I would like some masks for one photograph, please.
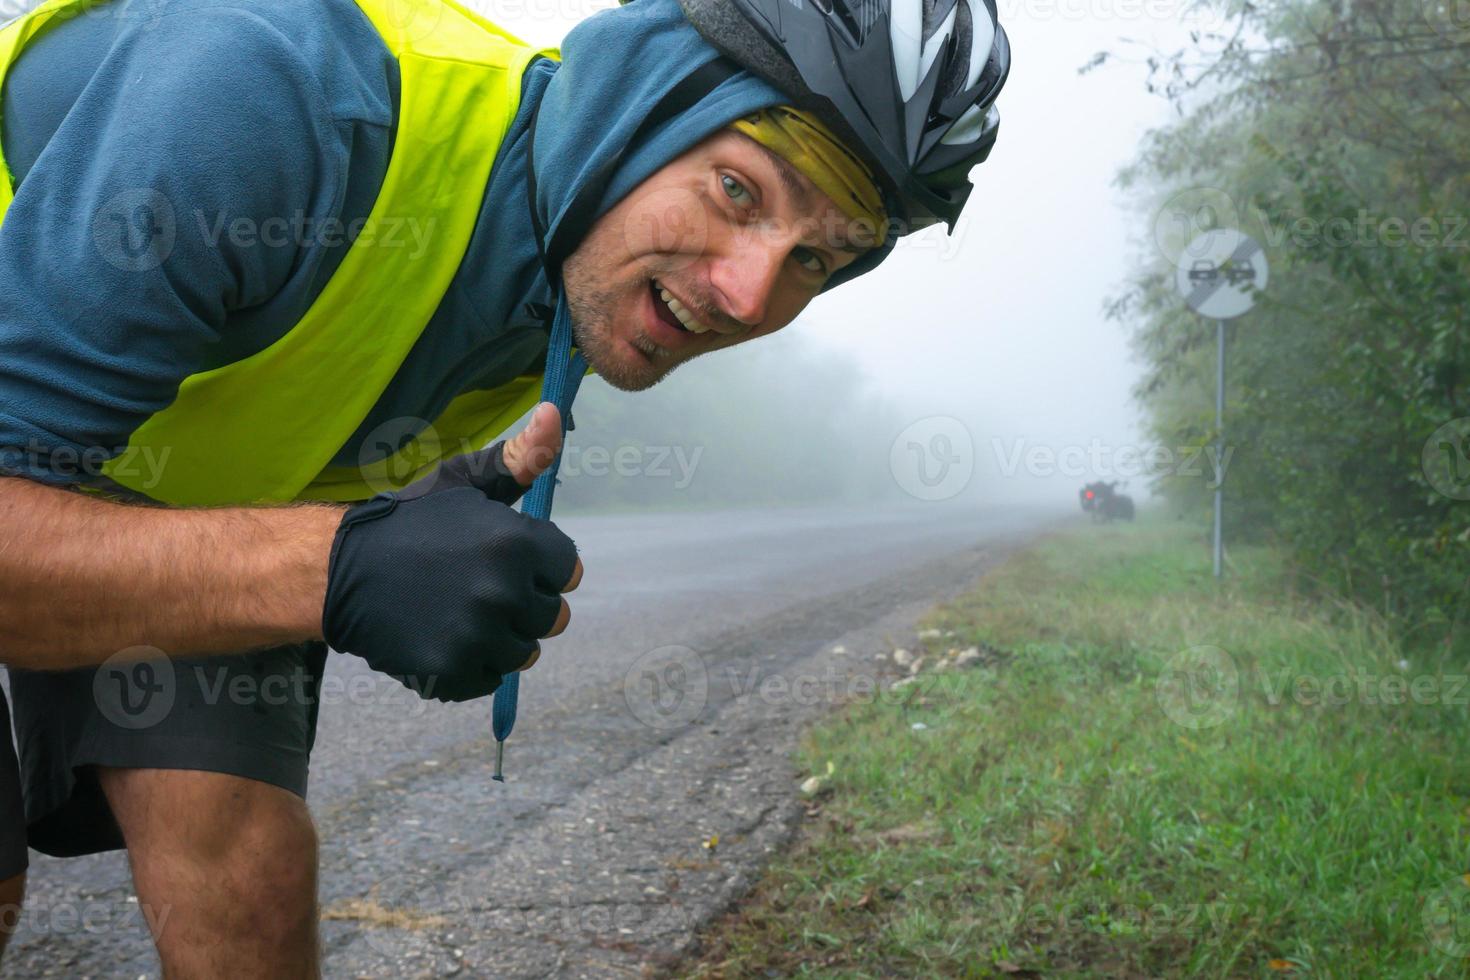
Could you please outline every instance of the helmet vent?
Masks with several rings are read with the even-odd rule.
[[[966,87],[971,55],[972,15],[969,1],[960,0],[957,18],[950,40],[936,94],[942,97],[961,91]]]
[[[885,4],[880,0],[812,0],[813,4],[826,15],[837,17],[847,34],[846,40],[855,48],[861,46],[866,40],[873,27],[883,12]]]
[[[926,44],[944,23],[959,0],[922,0],[923,4],[922,28],[921,35],[922,41]]]

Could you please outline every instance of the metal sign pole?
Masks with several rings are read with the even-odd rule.
[[[1223,513],[1223,472],[1219,465],[1225,449],[1223,428],[1225,393],[1225,320],[1216,320],[1217,330],[1217,388],[1216,409],[1217,453],[1216,457],[1217,481],[1214,497],[1213,574],[1218,581],[1222,576],[1223,539],[1222,535]]]
[[[1223,486],[1225,463],[1224,421],[1226,352],[1226,321],[1237,318],[1247,312],[1267,285],[1269,270],[1265,254],[1260,245],[1249,236],[1233,229],[1216,229],[1197,236],[1177,258],[1176,285],[1189,308],[1217,325],[1216,476],[1218,482],[1214,492],[1213,537],[1213,574],[1218,581],[1223,575]]]

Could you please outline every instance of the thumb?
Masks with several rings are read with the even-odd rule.
[[[505,444],[502,459],[511,476],[523,487],[529,487],[539,475],[551,466],[562,443],[562,430],[559,410],[552,402],[542,402],[533,410],[528,426]]]

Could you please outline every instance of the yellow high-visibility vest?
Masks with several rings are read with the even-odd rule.
[[[146,420],[131,436],[127,449],[102,469],[111,480],[160,502],[180,506],[268,503],[298,500],[359,500],[422,475],[444,458],[481,447],[508,427],[538,401],[541,376],[523,375],[493,390],[470,392],[455,399],[422,435],[376,463],[362,467],[330,465],[333,457],[367,418],[435,312],[467,250],[496,153],[520,105],[522,74],[536,55],[560,60],[556,48],[536,49],[452,0],[356,0],[398,62],[401,86],[398,125],[385,177],[366,224],[376,228],[388,217],[412,216],[435,231],[433,248],[416,257],[406,248],[374,248],[369,236],[359,236],[312,305],[282,338],[246,359],[184,378],[175,401]],[[100,0],[50,0],[0,29],[0,84],[28,42],[53,25],[96,5]],[[13,178],[0,152],[0,221],[14,197]],[[161,464],[155,473],[133,464],[142,452]]]

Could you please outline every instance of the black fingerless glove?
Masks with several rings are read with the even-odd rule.
[[[462,701],[493,694],[504,674],[520,669],[553,626],[561,610],[561,593],[573,574],[577,557],[574,543],[551,522],[524,516],[510,507],[525,491],[503,466],[503,442],[489,449],[450,460],[420,481],[396,493],[384,493],[349,509],[340,523],[331,552],[323,617],[324,639],[334,649],[363,657],[373,668],[396,678],[425,697],[445,701]]]

